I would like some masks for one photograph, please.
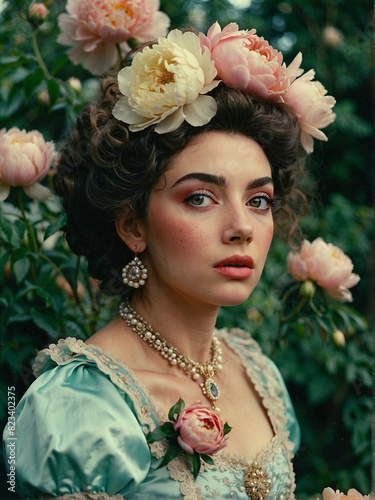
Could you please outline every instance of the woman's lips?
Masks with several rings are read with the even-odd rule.
[[[224,259],[217,263],[214,267],[215,271],[225,276],[233,278],[242,279],[249,278],[252,274],[252,270],[254,265],[253,260],[250,256],[245,256],[235,255],[228,258]]]

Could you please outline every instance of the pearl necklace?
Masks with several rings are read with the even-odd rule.
[[[195,381],[198,382],[203,393],[211,402],[213,410],[219,411],[215,403],[220,397],[220,390],[213,378],[214,374],[222,370],[222,350],[219,341],[214,332],[212,339],[211,354],[211,360],[203,364],[194,361],[184,355],[176,348],[169,343],[145,321],[143,317],[134,310],[130,305],[129,301],[120,303],[119,313],[126,323],[141,339],[160,352],[161,356],[168,360],[172,366],[176,366],[180,368]],[[204,379],[204,382],[199,382],[201,375]]]

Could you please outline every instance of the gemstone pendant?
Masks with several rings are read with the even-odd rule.
[[[204,388],[205,390],[205,394],[210,400],[215,401],[219,399],[220,397],[220,390],[212,378],[207,378],[205,382]]]

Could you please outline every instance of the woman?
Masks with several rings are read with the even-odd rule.
[[[293,184],[303,161],[302,146],[310,142],[295,109],[286,103],[287,94],[300,71],[296,60],[286,69],[277,51],[264,51],[271,67],[263,74],[235,87],[232,74],[221,76],[226,49],[217,50],[227,41],[249,51],[254,45],[255,30],[245,33],[232,24],[222,30],[216,23],[206,36],[176,31],[135,56],[132,64],[121,71],[117,80],[104,80],[98,104],[87,107],[78,117],[77,126],[61,156],[54,187],[63,198],[68,217],[66,236],[73,251],[87,257],[90,273],[108,294],[125,294],[118,317],[84,343],[71,337],[41,352],[34,367],[38,377],[18,406],[16,426],[17,442],[16,481],[19,494],[27,499],[42,496],[72,498],[186,499],[223,498],[294,498],[293,455],[299,447],[299,428],[281,374],[246,332],[214,330],[219,307],[244,303],[259,281],[272,238],[274,223],[282,227],[289,215],[293,229],[303,196]],[[173,422],[171,439],[147,439],[168,419]],[[202,440],[217,425],[220,433],[203,452]],[[187,427],[191,414],[202,415],[205,428]],[[169,447],[176,433],[180,453],[168,457]],[[187,408],[167,413],[179,399],[183,400]],[[224,438],[223,420],[233,427]],[[198,452],[203,459],[193,464]]]

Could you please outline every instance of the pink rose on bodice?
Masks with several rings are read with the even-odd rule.
[[[182,409],[174,426],[174,429],[179,432],[177,440],[182,449],[191,455],[195,452],[202,454],[209,455],[213,454],[225,447],[227,438],[224,434],[224,424],[219,414],[215,411],[197,402],[187,408]]]

